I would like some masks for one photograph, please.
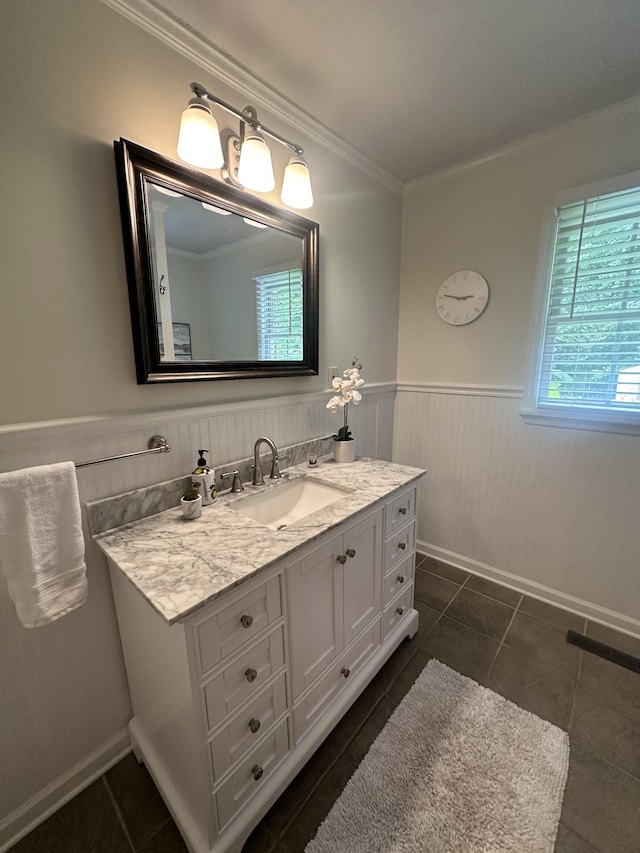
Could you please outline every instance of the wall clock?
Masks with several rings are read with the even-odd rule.
[[[436,309],[442,320],[453,325],[465,325],[477,319],[486,308],[489,295],[489,289],[486,280],[479,273],[469,270],[461,270],[447,277],[440,287],[436,297]]]

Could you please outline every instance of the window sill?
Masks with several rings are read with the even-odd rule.
[[[540,409],[536,410],[527,408],[520,410],[520,414],[525,423],[542,426],[550,426],[558,428],[587,430],[627,435],[640,435],[640,418],[632,414],[616,412],[600,412],[585,410],[573,410],[551,411],[547,409]]]

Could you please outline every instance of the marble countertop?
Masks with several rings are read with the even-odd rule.
[[[203,507],[200,518],[189,521],[185,520],[179,507],[128,524],[93,537],[100,548],[169,624],[179,621],[214,599],[358,513],[371,507],[397,490],[417,481],[425,472],[420,469],[372,459],[361,459],[351,464],[340,465],[327,458],[311,469],[305,464],[287,469],[282,480],[266,481],[263,487],[246,485],[243,493],[221,495],[213,505]],[[345,497],[280,530],[273,530],[233,510],[233,505],[249,495],[278,486],[299,477],[306,477],[344,489]]]

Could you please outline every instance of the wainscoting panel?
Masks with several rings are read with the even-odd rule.
[[[460,563],[482,573],[485,566],[493,577],[509,583],[520,578],[527,590],[577,609],[581,600],[592,617],[637,632],[640,621],[640,596],[638,500],[640,493],[640,460],[637,437],[525,424],[518,412],[521,401],[511,389],[468,392],[468,389],[398,386],[393,460],[426,468],[429,473],[421,488],[417,537],[429,552]]]
[[[131,715],[131,711],[105,558],[85,533],[89,594],[87,604],[50,625],[28,630],[20,624],[0,572],[0,762],[3,783],[0,787],[0,849],[4,849],[91,779],[122,751],[122,734]],[[255,439],[265,434],[273,439],[279,448],[336,432],[343,418],[326,410],[329,392],[155,412],[0,427],[0,472],[66,460],[78,462],[145,449],[150,435],[162,433],[172,446],[172,452],[121,460],[77,470],[81,502],[99,499],[186,475],[195,467],[198,448],[209,448],[209,461],[216,469],[252,454]],[[391,460],[395,395],[395,383],[364,387],[362,404],[350,407],[349,423],[357,440],[357,454]]]

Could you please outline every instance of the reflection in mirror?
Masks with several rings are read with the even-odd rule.
[[[115,144],[119,178],[138,376],[138,382],[317,374],[317,225],[289,211],[285,211],[123,140]]]
[[[302,360],[302,245],[299,238],[220,208],[174,192],[169,197],[165,188],[146,179],[145,188],[149,212],[155,310],[159,319],[161,361],[183,360],[224,361]]]

